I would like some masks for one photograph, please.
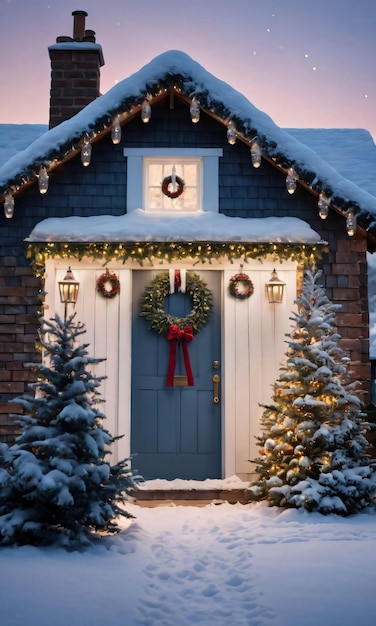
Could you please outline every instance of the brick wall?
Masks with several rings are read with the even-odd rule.
[[[39,362],[39,355],[35,347],[37,331],[37,312],[40,303],[36,295],[40,287],[39,281],[34,275],[31,267],[20,264],[17,256],[0,257],[0,424],[0,440],[6,440],[11,439],[15,431],[15,425],[11,413],[18,414],[22,412],[22,408],[16,404],[9,404],[9,400],[27,391],[29,383],[35,380],[32,364]]]

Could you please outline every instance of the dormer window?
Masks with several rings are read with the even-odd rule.
[[[171,159],[167,158],[152,157],[144,159],[144,209],[153,212],[166,212],[170,211],[180,213],[202,211],[202,159],[192,157]]]
[[[222,149],[198,148],[185,149],[153,148],[124,148],[124,154],[127,158],[127,213],[140,208],[147,212],[156,213],[162,213],[167,215],[188,213],[192,214],[203,211],[209,211],[218,212],[219,208],[218,184],[219,178],[219,158],[223,153]]]

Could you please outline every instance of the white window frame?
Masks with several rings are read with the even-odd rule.
[[[137,209],[142,209],[147,210],[144,204],[144,192],[145,176],[144,163],[146,159],[156,157],[161,159],[165,158],[171,160],[187,159],[191,158],[200,159],[202,163],[201,180],[202,181],[201,192],[202,203],[200,209],[202,211],[219,212],[219,158],[223,156],[223,150],[216,148],[143,148],[145,147],[135,148],[128,147],[124,149],[123,153],[127,160],[127,212],[129,213]],[[193,216],[196,212],[190,212]]]

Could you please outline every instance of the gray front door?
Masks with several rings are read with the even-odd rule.
[[[216,271],[197,271],[213,293],[213,312],[207,325],[189,344],[188,350],[194,379],[194,386],[166,386],[170,346],[166,338],[149,329],[149,325],[140,315],[140,302],[146,286],[159,271],[140,271],[133,272],[132,357],[131,453],[133,457],[132,465],[144,478],[189,479],[221,478],[221,402],[214,402],[214,390],[213,375],[220,375],[221,344],[220,293],[220,273]],[[165,308],[174,316],[185,317],[192,308],[191,298],[186,294],[176,293],[165,298]],[[184,363],[179,346],[175,374],[182,377],[185,373]]]

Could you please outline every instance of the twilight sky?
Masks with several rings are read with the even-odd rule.
[[[96,31],[97,42],[102,45],[106,65],[101,70],[101,88],[102,94],[166,49],[179,49],[189,54],[209,71],[241,92],[256,106],[270,115],[277,124],[283,127],[321,127],[368,128],[376,142],[376,0],[218,0],[141,0],[137,2],[126,0],[0,0],[0,21],[2,28],[0,47],[2,96],[0,100],[0,123],[48,123],[50,65],[47,48],[61,35],[72,36],[73,26],[72,11],[79,9],[87,11],[86,28]]]

